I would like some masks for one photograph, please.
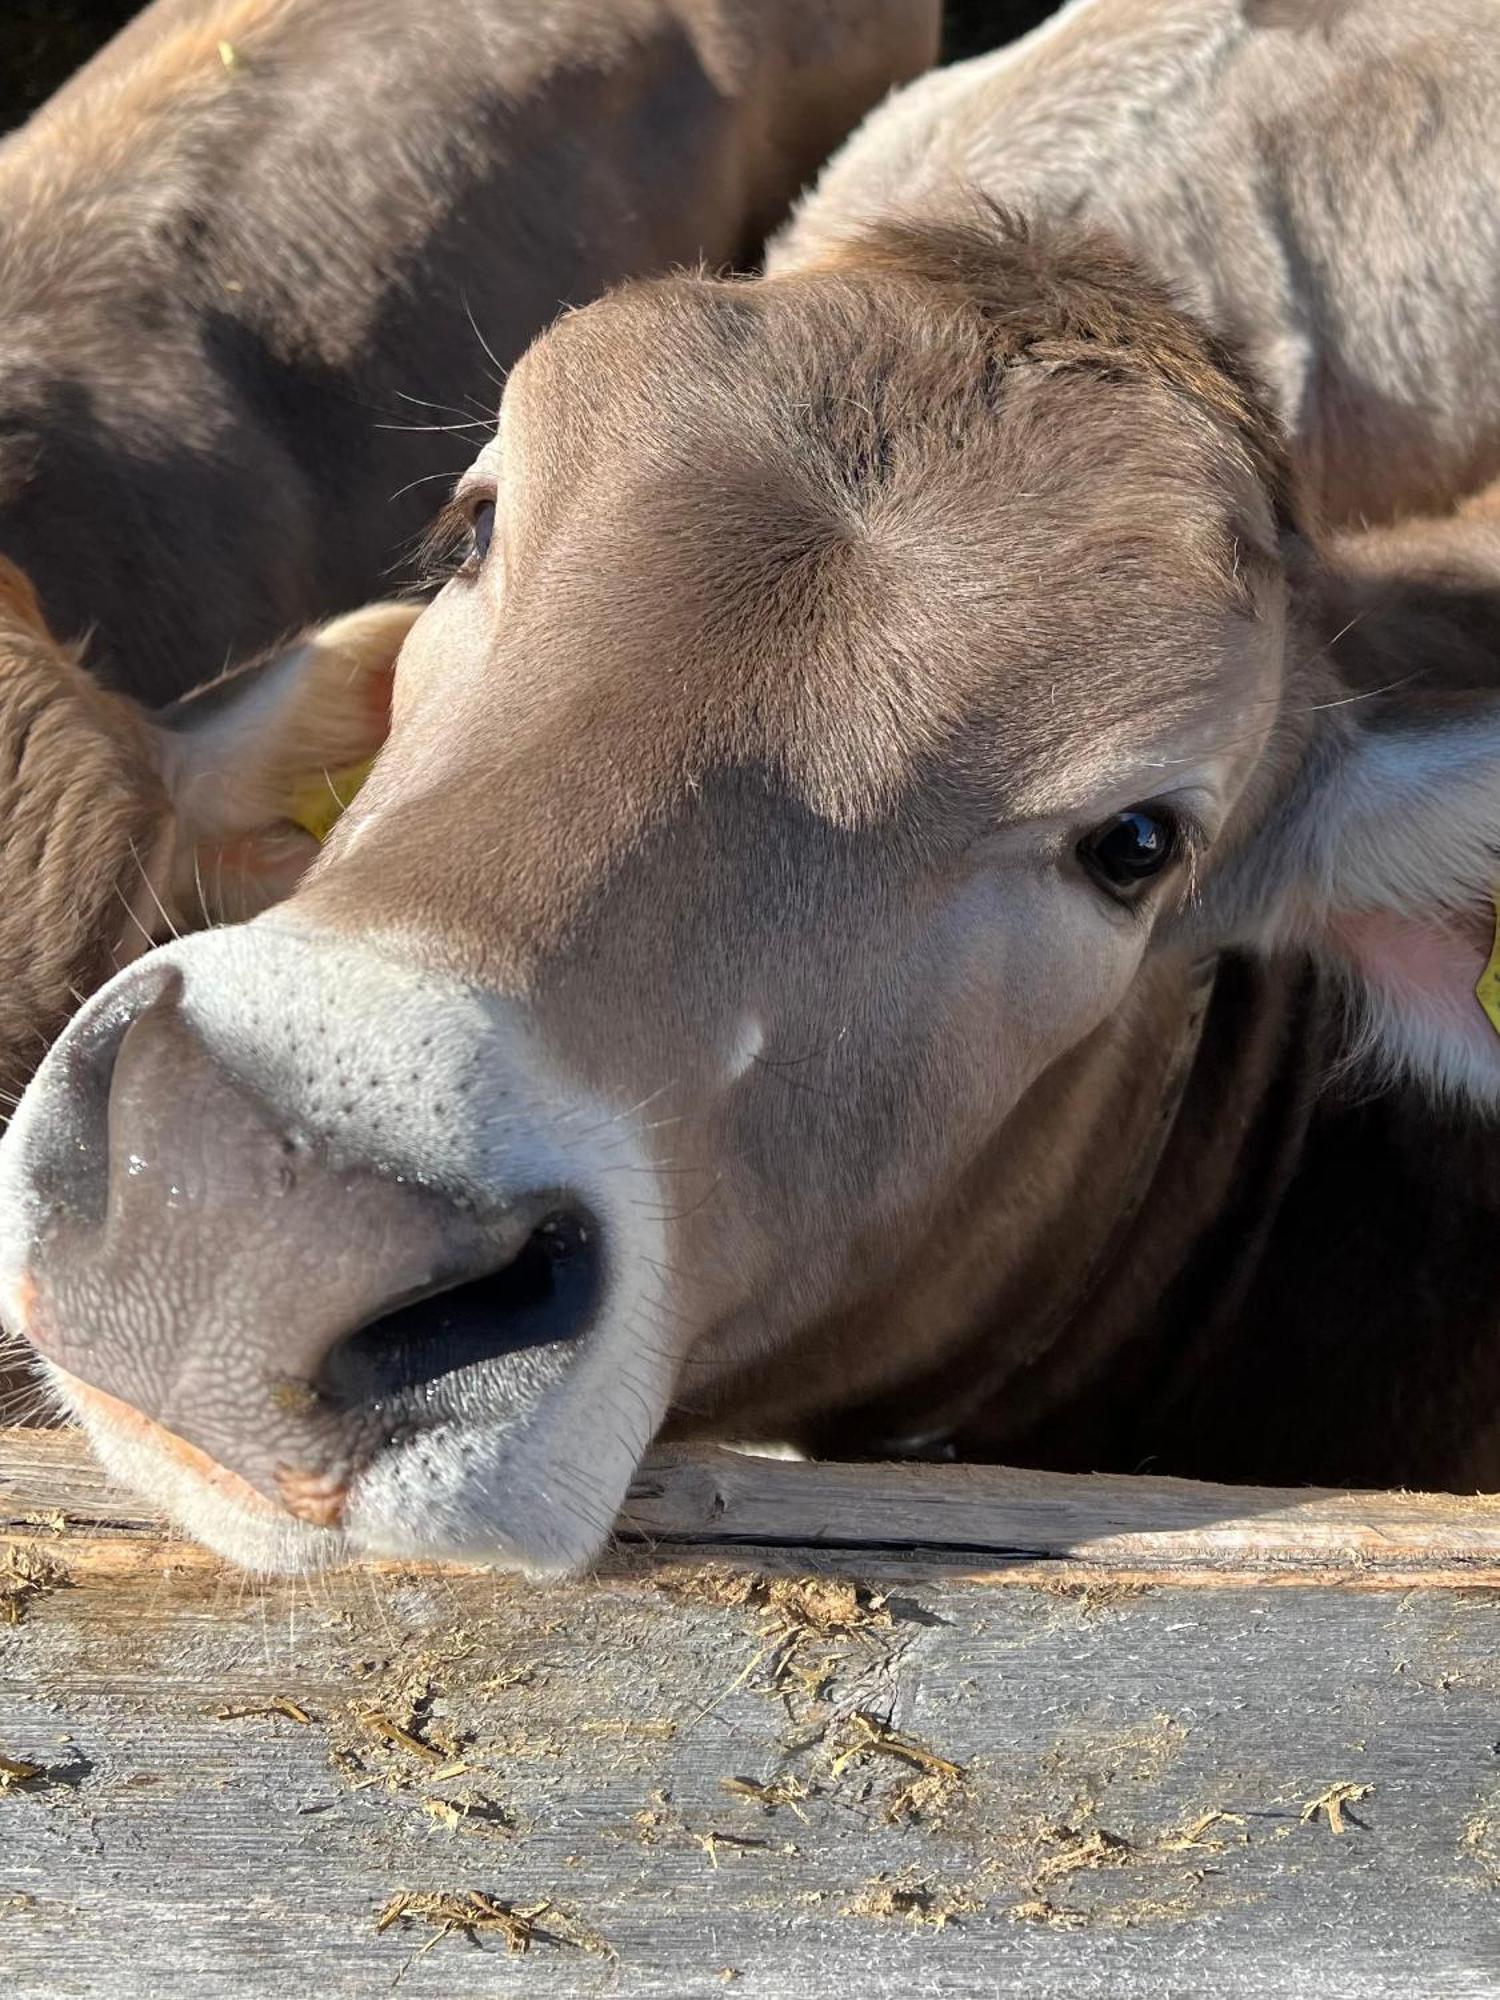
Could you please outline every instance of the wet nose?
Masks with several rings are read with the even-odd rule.
[[[529,1392],[543,1384],[590,1323],[603,1281],[604,1247],[595,1215],[567,1186],[523,1185],[479,1197],[404,1166],[394,1145],[379,1152],[299,1109],[285,1065],[243,1075],[211,1048],[185,1009],[181,974],[150,962],[66,1048],[48,1078],[48,1117],[32,1119],[22,1139],[30,1226],[22,1270],[6,1248],[8,1296],[25,1300],[23,1334],[70,1379],[124,1407],[305,1519],[334,1520],[347,1482],[394,1432],[421,1425],[485,1375],[487,1394],[505,1394],[504,1368],[524,1369]]]

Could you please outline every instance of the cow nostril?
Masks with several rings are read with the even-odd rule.
[[[348,1406],[386,1399],[485,1361],[581,1338],[591,1321],[601,1287],[603,1263],[599,1231],[591,1213],[571,1203],[546,1212],[514,1255],[492,1270],[405,1301],[346,1336],[323,1360],[315,1385],[324,1396]]]
[[[39,1213],[51,1221],[97,1227],[105,1221],[114,1175],[111,1129],[120,1103],[129,1098],[138,1061],[180,1024],[178,1010],[184,982],[176,969],[145,962],[119,982],[117,990],[63,1036],[29,1092],[30,1121],[24,1141],[25,1171]]]

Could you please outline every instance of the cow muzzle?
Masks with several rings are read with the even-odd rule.
[[[111,1469],[153,1494],[190,1530],[242,1561],[299,1568],[346,1552],[480,1554],[535,1571],[574,1567],[600,1543],[670,1392],[632,1348],[632,1315],[613,1310],[625,1266],[651,1254],[637,1212],[617,1242],[597,1171],[563,1135],[592,1121],[522,1045],[497,1002],[364,953],[253,925],[184,941],[132,967],[77,1020],[38,1076],[0,1150],[0,1298],[8,1326],[30,1342]],[[631,1425],[617,1422],[619,1375],[630,1383]]]

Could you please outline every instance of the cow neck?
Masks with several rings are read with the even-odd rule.
[[[1160,1002],[1129,1027],[1105,1058],[1144,1087],[1098,1098],[1093,1126],[1078,1150],[1078,1171],[1062,1182],[1055,1210],[1039,1223],[1039,1254],[1018,1281],[1009,1276],[981,1314],[958,1367],[949,1366],[950,1406],[922,1437],[890,1440],[892,1448],[961,1456],[979,1453],[981,1437],[998,1416],[1008,1431],[1034,1403],[1046,1407],[1075,1379],[1088,1376],[1119,1339],[1119,1305],[1139,1288],[1121,1284],[1126,1269],[1140,1262],[1141,1239],[1159,1236],[1154,1211],[1200,1058],[1219,976],[1219,960],[1211,956],[1188,965],[1163,1023]]]
[[[1207,957],[1191,965],[1184,1011],[1161,1074],[1159,1101],[1128,1167],[1107,1230],[1077,1266],[1075,1283],[1065,1286],[1046,1312],[1040,1346],[1050,1356],[1072,1329],[1068,1352],[1074,1366],[1083,1358],[1083,1346],[1101,1346],[1101,1331],[1112,1315],[1096,1310],[1096,1302],[1108,1297],[1125,1264],[1133,1259],[1144,1211],[1157,1193],[1198,1061],[1219,971],[1218,957]]]
[[[1315,977],[1304,966],[1228,959],[1216,966],[1208,991],[1203,992],[1157,1145],[1115,1223],[1069,1298],[1058,1301],[1032,1363],[999,1376],[951,1436],[955,1455],[995,1454],[1071,1469],[1134,1469],[1143,1415],[1174,1381],[1193,1376],[1238,1311],[1265,1255],[1280,1207],[1304,1150],[1333,1031],[1333,1015]]]
[[[1176,957],[1155,962],[1125,1008],[1043,1078],[971,1159],[910,1218],[901,1247],[862,1242],[855,1260],[881,1276],[796,1340],[796,1373],[772,1367],[734,1383],[733,1406],[769,1431],[788,1426],[816,1449],[858,1452],[936,1448],[977,1412],[1005,1407],[1014,1385],[1083,1368],[1094,1342],[1094,1299],[1111,1297],[1112,1280],[1143,1233],[1157,1240],[1156,1190],[1199,1068],[1218,983],[1214,967]]]

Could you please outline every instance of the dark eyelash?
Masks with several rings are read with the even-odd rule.
[[[419,584],[425,586],[438,584],[462,573],[466,566],[473,539],[472,500],[455,499],[447,503],[429,526],[416,550],[414,562]]]

